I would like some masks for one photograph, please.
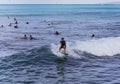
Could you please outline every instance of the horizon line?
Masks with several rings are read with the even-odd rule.
[[[5,4],[0,4],[1,5],[120,5],[120,3],[92,3],[86,4],[88,3],[84,4],[83,2],[83,4],[81,3],[79,4],[75,3],[74,4],[68,3],[63,4],[65,3],[49,3],[51,4],[47,3],[46,4],[44,3],[39,3],[41,4],[36,3],[32,4],[30,3],[26,4],[25,2],[25,4],[23,3],[18,4],[20,3],[7,3]]]

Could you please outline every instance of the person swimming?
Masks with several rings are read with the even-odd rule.
[[[64,54],[66,54],[66,42],[62,36],[60,43],[61,44],[59,48],[59,53],[62,48],[64,49]]]
[[[27,39],[27,35],[25,33],[23,38],[20,39]]]
[[[30,40],[34,39],[31,34],[30,36]]]
[[[18,25],[17,25],[15,26],[14,27],[14,28],[18,28]]]
[[[30,40],[39,40],[35,38],[31,35],[30,36]]]
[[[29,22],[26,22],[26,24],[29,24]]]
[[[92,34],[91,38],[94,38],[95,36],[96,35]]]
[[[57,30],[55,33],[55,35],[59,35],[60,34]]]
[[[29,39],[32,40],[40,40],[33,37],[32,36],[31,34]],[[28,39],[27,35],[25,33],[23,37],[23,38],[20,39]]]

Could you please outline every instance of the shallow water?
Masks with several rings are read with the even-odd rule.
[[[0,28],[0,54],[1,52],[0,59],[0,83],[3,84],[112,84],[119,83],[120,79],[120,75],[119,71],[120,65],[119,59],[120,51],[120,34],[119,30],[120,24],[120,14],[119,5],[0,5],[0,11],[1,9],[0,18],[0,25],[4,24],[5,28]],[[67,43],[67,51],[69,55],[66,57],[57,53],[59,45],[59,41],[61,37],[64,37]],[[15,24],[8,28],[8,23],[12,23],[16,22],[12,19],[15,17],[17,19],[19,28],[17,29],[14,28]],[[30,40],[28,35],[31,35],[38,40]],[[25,35],[23,34],[27,34],[28,38],[27,40],[21,38]],[[59,31],[60,35],[56,36],[54,33],[55,31]],[[95,38],[91,39],[91,34],[95,34]],[[51,23],[52,21],[53,25],[47,25]],[[30,24],[26,24],[27,20]]]

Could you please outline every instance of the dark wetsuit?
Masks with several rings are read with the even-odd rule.
[[[66,42],[64,41],[60,41],[61,45],[61,48],[66,48]]]
[[[92,33],[92,37],[95,37],[94,33],[93,35]]]

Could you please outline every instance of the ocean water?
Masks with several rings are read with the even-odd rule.
[[[4,27],[0,29],[0,84],[119,84],[120,82],[120,24],[120,5],[47,5],[0,5],[0,25],[4,25]],[[59,53],[57,53],[60,43],[61,37],[64,37],[67,43],[67,51],[68,55],[66,57]],[[14,18],[16,18],[18,23],[18,28],[14,28],[15,24]],[[32,35],[37,40],[30,40],[29,35]],[[54,31],[59,31],[60,35],[55,36]],[[28,39],[21,39],[25,34],[27,35]],[[95,36],[94,38],[90,38],[93,33]],[[8,26],[11,22],[13,26]],[[30,24],[26,24],[27,21]]]

